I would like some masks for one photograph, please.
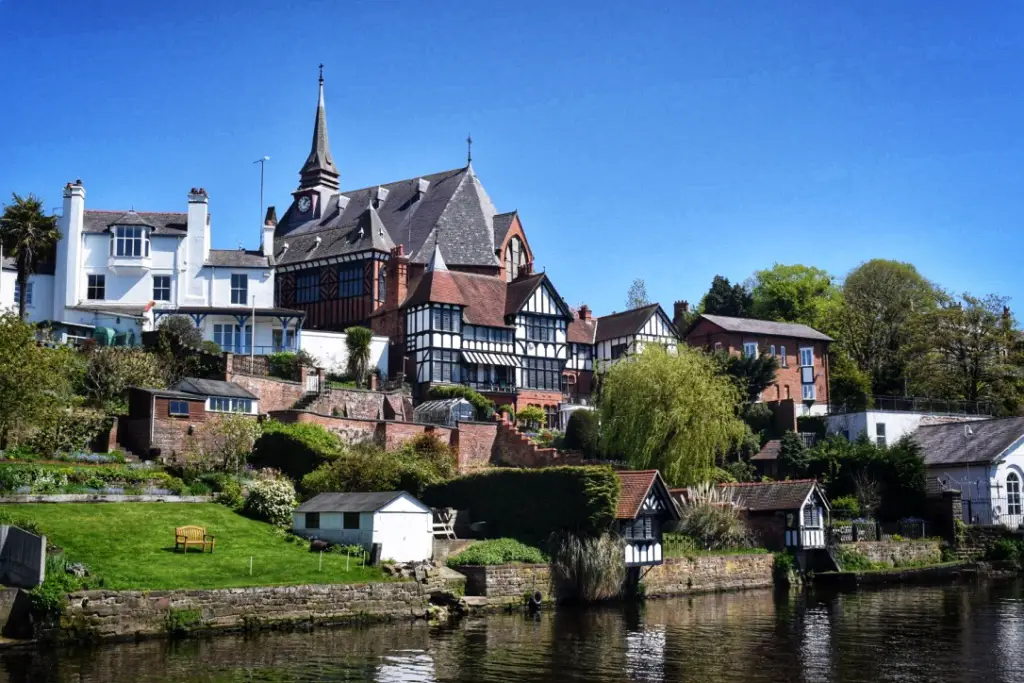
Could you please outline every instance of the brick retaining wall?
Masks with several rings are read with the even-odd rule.
[[[654,597],[769,587],[773,585],[773,573],[774,559],[771,554],[730,554],[726,555],[701,555],[690,558],[668,558],[663,564],[651,568],[642,579],[648,596]]]

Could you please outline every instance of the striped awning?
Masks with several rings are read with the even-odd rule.
[[[487,365],[495,365],[513,367],[522,367],[519,359],[513,356],[502,354],[468,351],[462,351],[462,357],[466,362]]]

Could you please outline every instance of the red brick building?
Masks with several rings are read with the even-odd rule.
[[[684,336],[688,344],[711,351],[722,350],[735,355],[770,355],[777,359],[779,366],[774,384],[761,393],[760,400],[767,402],[792,400],[802,407],[803,414],[824,414],[829,404],[829,380],[828,348],[833,339],[806,325],[702,314],[690,324]]]

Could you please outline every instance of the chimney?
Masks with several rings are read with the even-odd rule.
[[[389,194],[389,190],[379,185],[373,192],[373,208],[376,209],[380,207],[386,200]]]
[[[520,266],[517,277],[514,279],[517,280],[533,275],[533,263],[534,262],[530,261]]]
[[[208,203],[208,196],[206,190],[202,188],[191,188],[188,198],[186,250],[186,271],[187,275],[186,296],[190,303],[199,304],[207,304],[212,303],[205,300],[203,282],[199,276],[200,271],[208,259],[210,247],[210,237]]]
[[[81,179],[66,183],[63,193],[63,207],[60,222],[61,238],[56,246],[56,271],[53,302],[54,306],[53,315],[57,320],[63,313],[65,306],[76,306],[83,297],[80,280],[84,279],[81,266],[84,222],[84,209],[86,192]]]
[[[427,179],[420,178],[415,181],[416,185],[416,199],[419,200],[423,198],[427,191],[429,187],[430,183]]]
[[[674,302],[674,309],[673,322],[678,330],[682,331],[683,326],[682,324],[689,313],[690,309],[688,301],[683,300]]]
[[[578,315],[580,320],[587,321],[592,320],[592,312],[588,305],[584,304],[579,307]]]
[[[404,245],[400,244],[390,250],[391,257],[387,265],[386,278],[388,283],[385,296],[385,305],[390,309],[397,309],[407,296],[408,284],[408,268],[409,260],[404,251]]]
[[[276,210],[274,206],[268,207],[262,231],[262,252],[265,257],[272,258],[274,254],[274,234],[277,223]]]

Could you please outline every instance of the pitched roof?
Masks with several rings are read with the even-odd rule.
[[[220,267],[240,267],[267,268],[271,266],[268,257],[258,250],[244,250],[240,249],[228,250],[219,250],[211,249],[205,265]]]
[[[493,219],[494,233],[494,248],[499,249],[503,243],[506,237],[516,215],[517,211],[506,212],[508,213],[496,214]]]
[[[464,312],[464,318],[467,323],[475,325],[494,327],[508,327],[505,320],[506,302],[508,285],[501,279],[493,276],[450,271],[468,305]]]
[[[187,231],[187,213],[150,212],[85,210],[83,216],[83,233],[100,233],[107,232],[112,225],[120,224],[145,225],[153,228],[152,235],[184,236]],[[123,219],[134,221],[130,223],[119,222]]]
[[[594,341],[602,341],[614,338],[632,336],[638,332],[660,306],[655,303],[646,306],[604,316],[597,318],[597,329]]]
[[[536,273],[521,277],[508,284],[504,311],[506,315],[514,314],[520,310],[535,290],[546,277],[545,273]]]
[[[567,340],[572,343],[594,344],[595,340],[597,328],[597,320],[592,318],[588,320],[581,319],[577,316],[569,324],[567,330]]]
[[[259,400],[256,396],[239,385],[232,382],[187,377],[180,380],[170,389],[177,391],[204,396],[213,396],[250,399]]]
[[[643,503],[652,487],[660,477],[658,470],[644,470],[640,471],[616,471],[621,483],[621,490],[616,513],[616,519],[634,519],[638,514]]]
[[[393,491],[389,492],[351,492],[345,493],[337,492],[321,493],[297,507],[294,512],[374,512],[384,507],[393,501],[404,495],[417,503],[427,512],[428,508],[415,498],[403,491]]]
[[[996,419],[967,422],[959,422],[919,426],[912,436],[913,441],[921,447],[921,454],[926,465],[933,467],[973,463],[992,462],[1019,439],[1024,438],[1024,417],[1008,417]]]
[[[721,484],[721,488],[733,491],[733,499],[737,506],[743,509],[754,511],[794,510],[800,508],[810,492],[816,485],[816,481],[812,479],[769,482],[754,482]]]
[[[776,461],[781,451],[781,440],[777,439],[773,439],[765,443],[765,444],[758,453],[751,457],[751,461]]]
[[[464,306],[468,303],[457,284],[453,272],[446,270],[433,270],[425,273],[421,276],[403,306],[410,306],[430,302],[452,304]]]
[[[717,315],[702,314],[695,319],[691,328],[701,319],[705,319],[728,332],[734,332],[765,336],[787,337],[830,342],[834,340],[830,337],[806,325]]]
[[[333,162],[329,147],[324,97],[322,69],[319,81],[319,98],[315,117],[311,149],[306,161],[300,171],[301,187],[311,187],[320,184],[333,188],[338,188],[338,172]]]

